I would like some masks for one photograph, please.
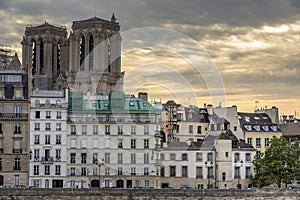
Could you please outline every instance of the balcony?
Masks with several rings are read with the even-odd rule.
[[[54,158],[52,157],[41,157],[41,162],[44,164],[52,164],[54,162]]]
[[[1,113],[0,115],[0,119],[6,120],[21,119],[26,119],[28,118],[28,114],[26,113]]]
[[[22,153],[22,148],[13,148],[13,153]]]

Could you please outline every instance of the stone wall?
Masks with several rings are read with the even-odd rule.
[[[6,189],[0,188],[0,200],[95,200],[93,199],[102,200],[145,200],[160,200],[164,199],[171,200],[181,200],[185,199],[194,200],[200,200],[235,199],[262,199],[267,200],[276,199],[295,200],[300,198],[300,191],[286,190],[187,190],[165,189],[22,189],[24,188],[16,189]]]

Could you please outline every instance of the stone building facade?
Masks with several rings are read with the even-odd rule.
[[[11,185],[28,185],[29,157],[29,119],[28,115],[29,109],[28,74],[18,65],[18,69],[8,68],[0,71],[0,185],[6,184]]]

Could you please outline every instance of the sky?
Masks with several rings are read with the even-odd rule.
[[[129,93],[136,93],[140,91],[148,92],[151,100],[164,102],[172,98],[184,105],[196,105],[202,107],[204,103],[212,103],[216,106],[228,106],[237,105],[240,111],[251,112],[256,108],[262,108],[274,106],[278,107],[280,114],[299,114],[300,110],[300,46],[300,0],[184,0],[124,0],[120,1],[114,0],[105,1],[101,0],[59,0],[0,0],[0,43],[10,46],[18,51],[20,56],[21,42],[27,24],[38,25],[47,22],[54,25],[67,26],[68,32],[71,31],[72,21],[86,19],[95,16],[109,20],[113,12],[121,26],[123,42],[122,47],[122,70],[125,71],[124,90]]]

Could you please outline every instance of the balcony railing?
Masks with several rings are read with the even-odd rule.
[[[54,158],[52,157],[41,157],[41,161],[42,163],[46,163],[49,164],[54,162]]]
[[[0,116],[0,120],[1,118],[4,119],[19,119],[28,118],[28,114],[26,113],[1,113]]]
[[[13,153],[22,153],[22,148],[13,148]]]

